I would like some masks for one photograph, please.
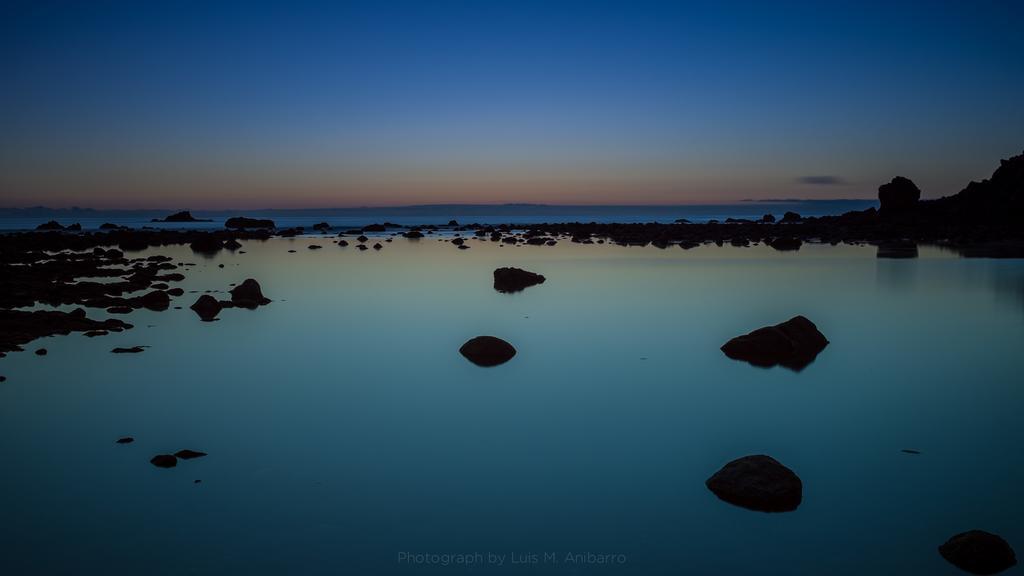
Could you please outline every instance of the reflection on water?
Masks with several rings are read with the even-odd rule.
[[[162,249],[177,260],[196,262],[181,285],[187,291],[223,290],[251,276],[274,302],[257,310],[225,309],[214,323],[202,323],[188,307],[198,293],[175,300],[182,310],[133,312],[131,332],[90,339],[76,335],[45,340],[50,355],[14,354],[0,361],[0,446],[7,466],[0,478],[0,573],[209,574],[452,574],[472,570],[402,553],[482,554],[476,573],[761,574],[956,574],[935,550],[950,535],[976,527],[999,533],[1020,550],[1024,543],[1019,487],[1024,480],[1020,386],[1024,264],[1010,260],[966,260],[922,246],[917,259],[878,260],[875,247],[805,245],[799,252],[706,246],[690,250],[560,244],[554,248],[512,247],[473,240],[469,251],[427,238],[415,243],[400,238],[379,252],[336,247],[324,237],[245,242],[244,252],[201,259],[185,248]],[[796,512],[765,515],[730,506],[706,490],[703,480],[735,457],[769,453],[801,475],[804,501]],[[798,315],[812,319],[831,343],[804,372],[758,368],[726,358],[718,349],[728,338]],[[458,354],[459,345],[479,333],[500,336],[518,348],[514,359],[496,368],[477,368]],[[508,296],[491,289],[491,271],[498,266],[517,266],[546,275],[548,282]],[[210,453],[167,470],[151,467],[149,457],[186,448]],[[623,554],[624,562],[595,566],[589,554]],[[141,355],[110,355],[111,347],[150,345]]]

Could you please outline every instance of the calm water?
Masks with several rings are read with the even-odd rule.
[[[0,209],[0,230],[30,230],[41,224],[54,219],[65,225],[80,223],[85,230],[96,230],[105,222],[131,227],[220,229],[228,217],[242,215],[272,219],[278,227],[312,226],[323,221],[338,227],[359,227],[372,223],[392,222],[403,225],[445,224],[453,218],[463,223],[499,224],[506,223],[569,222],[637,223],[646,222],[672,223],[681,217],[695,223],[732,218],[760,219],[765,213],[780,218],[789,210],[805,216],[835,215],[854,210],[864,210],[879,205],[875,200],[788,200],[784,201],[755,201],[724,204],[660,205],[618,206],[614,205],[572,206],[523,204],[493,205],[437,205],[373,208],[276,210],[192,211],[194,218],[208,219],[212,222],[176,223],[152,223],[152,218],[164,218],[173,211],[129,210],[98,211],[76,209],[54,210],[40,208],[28,209]]]
[[[247,277],[257,278],[273,304],[255,311],[225,310],[217,323],[203,323],[187,308],[195,293],[175,301],[186,309],[131,314],[135,330],[91,340],[78,334],[39,341],[51,354],[17,353],[0,362],[0,449],[5,459],[0,481],[0,573],[6,574],[787,574],[958,574],[935,550],[948,536],[974,527],[994,531],[1024,552],[1024,469],[1021,373],[1024,363],[1024,261],[966,260],[925,248],[917,260],[876,260],[873,247],[805,246],[797,253],[709,246],[689,251],[609,246],[505,247],[477,241],[469,251],[432,240],[397,240],[378,253],[339,248],[324,237],[248,242],[243,253],[203,260],[182,248],[161,251],[197,264],[181,285],[187,290],[223,290]],[[728,460],[755,452],[771,454],[803,477],[804,503],[793,513],[764,514],[733,507],[712,496],[702,482]],[[832,343],[804,372],[754,367],[728,359],[717,348],[731,337],[800,313],[814,320]],[[513,361],[492,369],[476,368],[456,352],[465,339],[481,334],[500,335],[519,349]],[[516,295],[498,295],[490,286],[493,268],[509,264],[544,273],[549,282]],[[401,553],[483,554],[474,568],[417,564],[399,559]],[[210,455],[164,471],[147,463],[152,455],[184,448],[204,450]],[[624,565],[567,564],[566,553],[623,554]],[[112,346],[151,345],[140,355],[110,355]],[[124,434],[137,438],[130,446],[113,443]]]

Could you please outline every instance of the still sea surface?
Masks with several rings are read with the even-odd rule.
[[[805,245],[797,252],[709,245],[690,250],[570,244],[513,247],[472,239],[468,251],[430,237],[415,241],[397,238],[378,252],[337,247],[329,237],[245,241],[243,251],[202,258],[183,246],[148,250],[198,265],[185,269],[184,295],[167,312],[136,311],[124,318],[136,328],[96,339],[75,334],[38,340],[0,362],[0,454],[0,574],[410,574],[606,574],[771,575],[960,574],[935,549],[952,535],[975,527],[997,533],[1024,552],[1024,418],[1024,261],[963,258],[924,246],[916,260],[877,260],[874,247]],[[769,453],[804,480],[804,501],[795,512],[768,514],[737,508],[714,497],[703,481],[734,457]],[[811,318],[832,343],[803,372],[759,368],[726,358],[718,348],[729,338],[798,314]],[[201,291],[223,290],[251,276],[274,302],[257,310],[225,309],[216,322],[203,323],[188,307]],[[460,344],[482,333],[505,338],[519,351],[506,365],[481,369],[458,355]],[[544,274],[548,282],[508,296],[493,291],[491,272],[498,266],[516,266]],[[148,463],[153,455],[189,448],[210,454],[163,470]],[[141,355],[111,355],[111,347],[149,345]]]
[[[152,222],[178,210],[110,210],[27,208],[18,209],[0,208],[0,230],[30,230],[53,219],[64,225],[78,223],[86,230],[96,230],[105,222],[137,229],[146,226],[161,229],[220,229],[228,217],[246,216],[273,220],[279,228],[302,226],[308,227],[324,221],[339,228],[358,227],[373,223],[391,222],[402,225],[447,224],[452,218],[462,223],[498,224],[507,223],[573,222],[626,223],[651,222],[671,223],[681,218],[697,223],[730,218],[760,219],[765,213],[780,218],[789,210],[805,216],[837,215],[849,211],[867,209],[879,205],[876,200],[781,200],[777,201],[752,201],[723,204],[595,206],[572,206],[525,204],[483,205],[438,205],[362,208],[272,210],[191,211],[194,218],[211,220],[207,222],[177,223]]]

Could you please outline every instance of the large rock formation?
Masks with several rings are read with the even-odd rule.
[[[150,221],[155,222],[179,223],[183,222],[209,222],[212,220],[206,219],[197,219],[193,217],[189,211],[182,211],[170,215],[162,219],[155,218]]]
[[[493,275],[494,280],[493,285],[494,289],[503,293],[509,293],[521,291],[528,287],[535,285],[544,283],[546,279],[543,275],[512,267],[504,267],[494,270]]]
[[[942,557],[959,568],[973,574],[986,575],[997,574],[1017,564],[1014,551],[1004,539],[994,534],[979,530],[973,530],[953,536],[938,548]]]
[[[813,322],[802,316],[797,316],[785,322],[772,326],[761,328],[730,340],[720,348],[729,358],[746,361],[757,366],[770,367],[778,364],[794,370],[800,370],[812,362],[815,358],[829,343]]]
[[[889,183],[881,185],[878,190],[880,205],[880,213],[884,216],[907,213],[913,210],[920,199],[921,191],[910,179],[900,176],[896,176]]]
[[[751,455],[734,460],[728,463],[706,481],[706,486],[719,498],[732,504],[753,510],[768,512],[779,512],[795,510],[802,501],[802,481],[794,472],[771,457],[764,455]]]
[[[470,361],[480,366],[489,367],[503,364],[516,355],[516,350],[512,345],[502,339],[491,336],[479,336],[469,340],[460,348],[459,352]]]

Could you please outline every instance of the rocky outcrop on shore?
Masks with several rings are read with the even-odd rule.
[[[70,312],[49,311],[0,310],[0,358],[10,352],[23,350],[22,345],[42,337],[57,335],[66,335],[72,332],[84,332],[94,330],[103,330],[109,332],[119,332],[132,328],[132,325],[117,319],[95,320],[88,318],[83,308],[78,308]]]

